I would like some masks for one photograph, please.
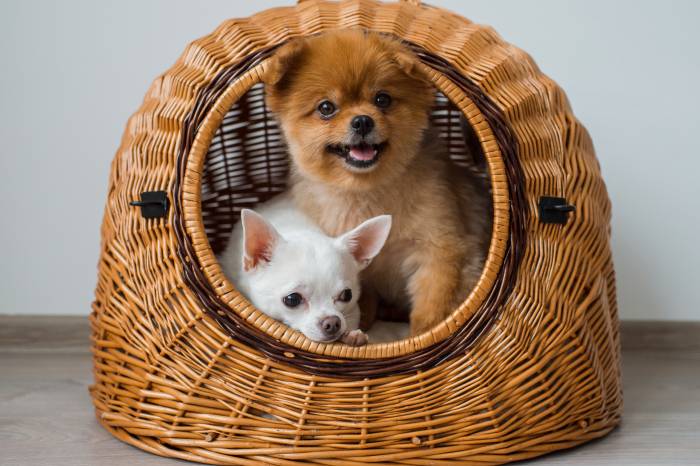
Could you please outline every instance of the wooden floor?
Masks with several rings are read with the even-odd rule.
[[[160,458],[119,442],[100,427],[94,417],[87,387],[91,380],[91,362],[87,347],[87,324],[85,318],[17,318],[0,316],[0,465],[47,465],[64,466],[99,465],[119,466],[188,464],[184,462]],[[538,465],[580,464],[585,465],[700,465],[700,325],[693,324],[671,328],[652,324],[635,324],[623,326],[623,362],[625,410],[622,426],[604,439],[564,452],[554,454],[526,463]]]

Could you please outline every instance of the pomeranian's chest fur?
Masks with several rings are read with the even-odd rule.
[[[426,260],[425,254],[441,254],[434,251],[448,251],[464,258],[461,284],[464,291],[456,297],[462,301],[476,282],[480,274],[487,249],[491,222],[488,195],[481,181],[468,171],[454,167],[448,159],[446,151],[433,131],[428,131],[421,151],[408,169],[397,179],[388,181],[370,190],[356,191],[339,190],[328,184],[315,181],[296,173],[292,174],[292,194],[297,206],[314,220],[328,235],[335,235],[369,218],[383,214],[390,214],[393,218],[393,228],[385,247],[363,274],[363,286],[372,286],[384,300],[395,306],[408,307],[412,305],[407,284],[421,262]]]

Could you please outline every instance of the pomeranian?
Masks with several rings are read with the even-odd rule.
[[[491,228],[489,194],[477,177],[452,166],[447,153],[429,119],[435,96],[435,90],[415,55],[403,44],[388,37],[359,30],[337,30],[313,37],[295,39],[282,46],[269,61],[264,76],[267,104],[278,120],[291,157],[291,191],[295,204],[328,234],[335,235],[372,217],[382,214],[392,214],[394,226],[382,252],[362,274],[363,296],[361,304],[364,326],[372,322],[380,302],[394,309],[407,309],[410,313],[411,334],[420,334],[438,324],[465,300],[480,276],[487,252]]]
[[[369,219],[353,229],[335,238],[325,235],[315,224],[296,208],[290,196],[282,194],[261,205],[257,212],[247,209],[242,210],[241,221],[234,227],[227,247],[219,259],[225,274],[256,307],[269,316],[301,332],[312,340],[324,342],[340,341],[353,346],[365,345],[369,338],[358,328],[360,312],[357,302],[361,292],[359,274],[381,250],[390,232],[391,216],[384,215]]]

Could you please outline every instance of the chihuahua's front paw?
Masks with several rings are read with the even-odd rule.
[[[346,333],[341,337],[341,342],[346,344],[350,346],[354,346],[356,347],[363,346],[367,344],[369,340],[367,334],[360,330],[361,329],[357,329]]]

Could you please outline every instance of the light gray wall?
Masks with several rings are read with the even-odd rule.
[[[265,7],[289,4],[294,0],[260,1],[122,0],[118,2],[5,0],[0,5],[0,141],[2,145],[0,163],[0,245],[0,313],[88,314],[96,276],[100,226],[109,166],[129,114],[135,111],[152,79],[170,66],[190,40],[208,33],[227,17],[245,16]],[[700,3],[692,1],[592,0],[432,0],[433,4],[452,9],[476,21],[493,25],[505,38],[531,53],[543,70],[565,88],[577,114],[593,136],[614,205],[614,252],[617,266],[621,315],[627,319],[700,320],[700,257],[695,239],[700,223],[698,211],[700,158],[698,147],[700,96],[700,30],[697,26]]]

